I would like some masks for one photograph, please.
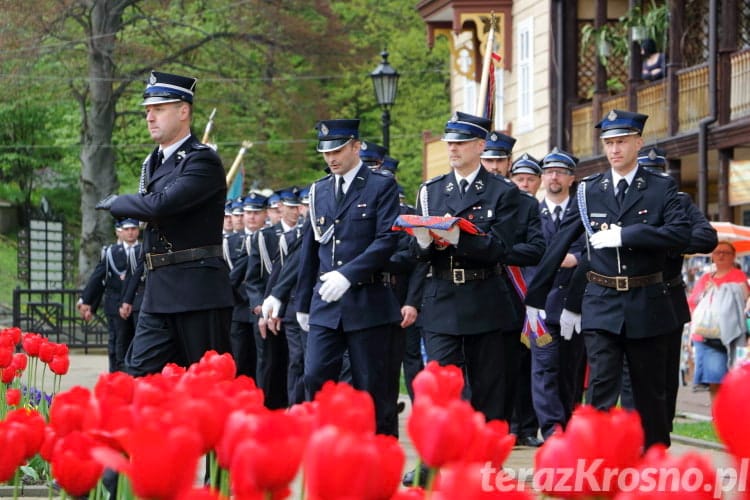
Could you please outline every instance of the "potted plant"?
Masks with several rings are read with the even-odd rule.
[[[654,40],[657,50],[661,52],[665,51],[667,39],[669,14],[669,5],[665,2],[657,4],[655,0],[651,0],[649,7],[644,9],[640,6],[636,6],[629,10],[620,20],[624,27],[630,29],[632,40],[640,42],[646,39],[650,39]]]

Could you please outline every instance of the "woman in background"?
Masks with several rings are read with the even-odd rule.
[[[642,77],[644,80],[651,81],[659,80],[665,76],[665,70],[666,62],[664,52],[657,52],[655,41],[649,38],[644,40],[641,44],[642,66]]]
[[[720,307],[720,338],[706,338],[693,334],[692,339],[695,347],[696,367],[694,378],[694,384],[708,384],[712,401],[724,376],[734,361],[734,356],[738,341],[744,346],[747,333],[745,321],[745,304],[750,294],[745,273],[735,266],[736,248],[728,241],[720,241],[711,255],[716,271],[706,273],[699,279],[688,298],[691,311],[695,309],[700,301],[713,286],[717,288],[712,297]]]

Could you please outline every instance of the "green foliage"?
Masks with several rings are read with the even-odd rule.
[[[641,27],[646,29],[645,36],[655,41],[657,50],[661,52],[665,51],[667,42],[669,15],[669,6],[667,2],[660,2],[658,5],[655,0],[651,0],[647,9],[642,9],[641,5],[636,5],[620,18],[620,22],[627,28]]]
[[[626,28],[620,24],[612,24],[608,23],[596,28],[593,24],[588,24],[583,26],[581,34],[581,49],[583,54],[592,45],[594,46],[600,62],[606,69],[612,60],[617,61],[627,60],[629,52],[629,43]]]

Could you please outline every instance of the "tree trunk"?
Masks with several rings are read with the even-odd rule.
[[[88,89],[79,98],[82,119],[81,136],[81,212],[82,216],[81,243],[79,253],[79,282],[84,282],[99,259],[102,246],[113,241],[114,237],[113,219],[108,212],[94,210],[95,204],[107,195],[116,192],[119,186],[115,170],[115,157],[112,145],[112,137],[115,120],[115,108],[114,83],[115,69],[113,55],[116,40],[115,35],[121,29],[123,8],[130,3],[116,0],[102,0],[93,2],[89,11],[90,29],[88,40]]]

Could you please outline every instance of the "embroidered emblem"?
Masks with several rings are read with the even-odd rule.
[[[454,184],[451,182],[449,182],[446,187],[446,192],[452,192],[452,191],[454,188]]]
[[[483,183],[481,179],[478,179],[474,182],[474,186],[475,184],[477,190],[482,190],[484,187]]]
[[[610,112],[607,116],[607,118],[608,120],[613,121],[617,119],[618,117],[618,116],[614,109],[610,111]]]

